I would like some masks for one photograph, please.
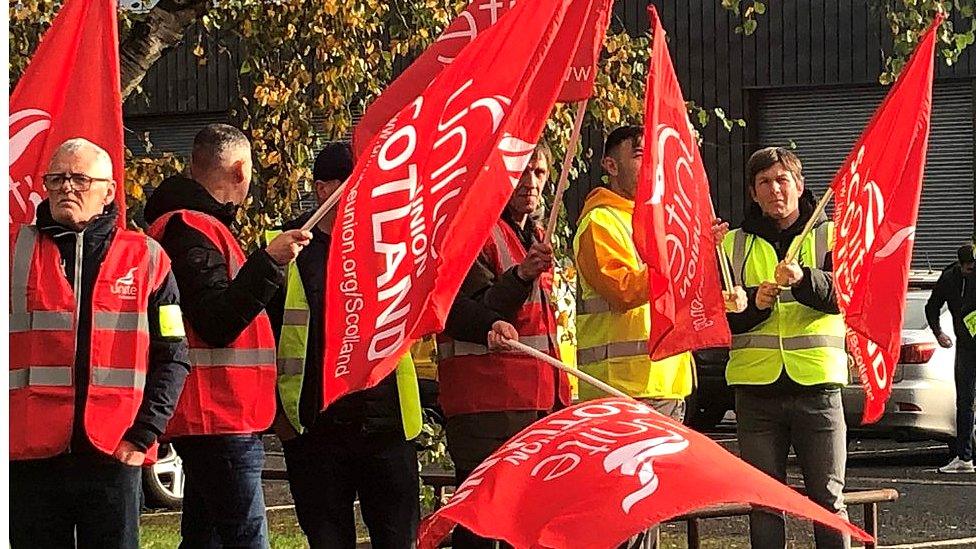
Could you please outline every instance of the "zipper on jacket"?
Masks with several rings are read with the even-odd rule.
[[[74,298],[73,324],[74,338],[73,359],[77,360],[79,331],[82,284],[83,251],[84,237],[84,229],[76,234],[74,272],[73,286]],[[71,435],[68,446],[68,453],[72,452],[72,442],[74,430],[74,426],[72,423]],[[73,364],[72,373],[73,378],[76,374],[75,369],[76,364]],[[77,398],[77,383],[75,389],[75,398]],[[72,422],[74,422],[74,411],[72,414]]]

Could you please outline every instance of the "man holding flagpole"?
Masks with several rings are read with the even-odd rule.
[[[744,312],[727,314],[733,338],[726,374],[727,383],[735,389],[737,424],[741,458],[785,484],[787,460],[791,445],[797,454],[808,496],[826,509],[846,518],[843,494],[846,460],[846,430],[840,390],[848,381],[844,319],[840,316],[833,284],[831,252],[834,240],[834,226],[821,211],[813,223],[813,230],[803,236],[804,227],[817,210],[813,193],[804,187],[801,161],[792,151],[771,146],[753,153],[747,164],[746,189],[752,201],[742,227],[726,234],[722,247],[729,258],[735,283],[745,287],[749,303]],[[785,523],[782,515],[757,510],[749,519],[753,549],[782,548],[785,544]],[[850,547],[850,539],[817,524],[815,534],[817,549]],[[791,248],[798,248],[797,261],[784,262]]]

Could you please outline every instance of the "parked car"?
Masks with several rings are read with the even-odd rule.
[[[876,436],[901,440],[933,440],[950,441],[955,435],[954,349],[945,349],[939,346],[926,321],[924,307],[931,293],[931,289],[913,289],[908,292],[902,331],[902,343],[900,357],[893,376],[891,396],[886,404],[884,414],[878,422],[870,425],[860,425],[865,397],[855,370],[851,374],[851,382],[843,391],[845,416],[850,430],[861,435]],[[953,323],[947,308],[943,307],[940,318],[943,330],[951,336]]]
[[[864,396],[856,371],[852,371],[851,382],[842,392],[846,420],[851,432],[859,435],[908,440],[928,440],[951,441],[955,435],[954,349],[944,349],[939,346],[927,324],[924,307],[938,273],[912,274],[903,323],[901,357],[893,376],[892,393],[883,416],[876,424],[861,426]],[[689,398],[687,424],[701,431],[713,429],[719,424],[728,410],[734,409],[734,393],[725,381],[724,372],[729,352],[724,349],[709,349],[695,352],[699,387]],[[952,321],[947,308],[943,307],[940,318],[943,329],[952,337]]]

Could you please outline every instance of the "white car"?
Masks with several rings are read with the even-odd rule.
[[[844,412],[849,429],[859,434],[904,440],[936,440],[950,442],[955,438],[955,394],[954,369],[955,349],[945,349],[939,346],[926,321],[924,308],[932,290],[909,289],[903,324],[901,354],[894,373],[891,396],[879,421],[870,425],[860,425],[864,403],[864,393],[859,383],[856,370],[851,373],[851,383],[843,391]],[[943,306],[940,316],[942,329],[954,340],[953,323],[947,308]]]

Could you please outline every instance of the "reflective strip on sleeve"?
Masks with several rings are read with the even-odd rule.
[[[159,316],[160,336],[167,338],[181,338],[186,337],[185,328],[183,322],[181,309],[179,305],[175,304],[163,305],[159,307]]]

